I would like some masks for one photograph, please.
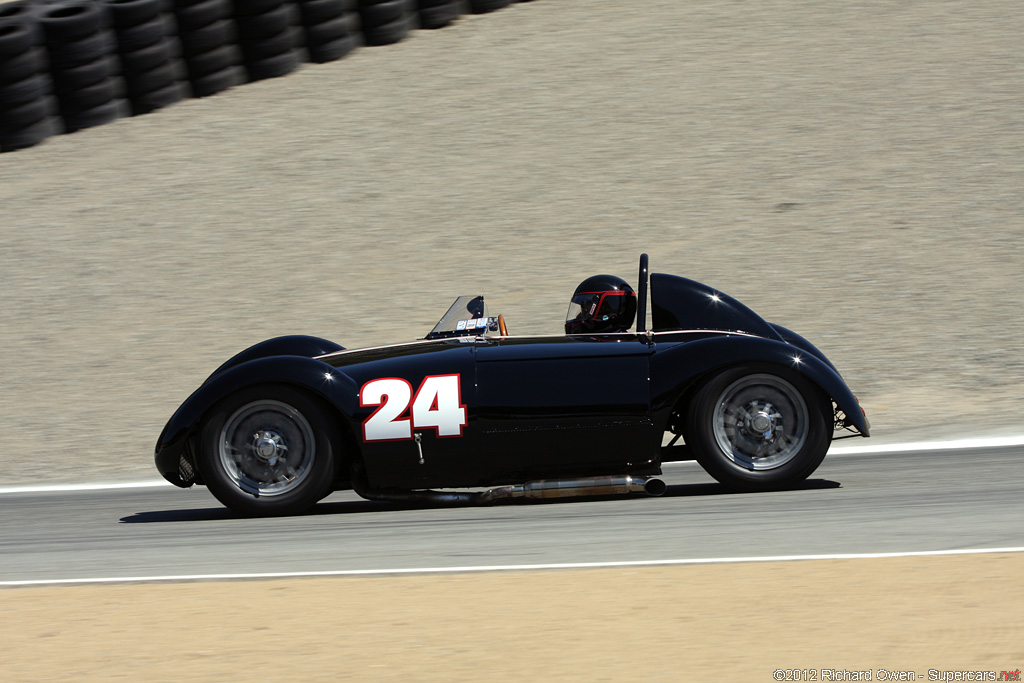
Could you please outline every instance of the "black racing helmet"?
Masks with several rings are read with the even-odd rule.
[[[627,331],[633,324],[637,308],[637,300],[635,292],[627,282],[619,277],[608,275],[596,275],[585,280],[577,287],[569,305],[565,326],[566,334],[610,333]]]

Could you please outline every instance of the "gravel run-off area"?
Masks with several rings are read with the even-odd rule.
[[[286,333],[314,334],[350,347],[421,338],[458,294],[484,293],[491,313],[504,312],[512,333],[559,333],[568,298],[579,280],[602,271],[635,279],[638,254],[648,251],[653,269],[705,281],[816,342],[840,368],[873,422],[876,441],[1019,432],[1024,382],[1024,55],[1024,5],[1014,1],[961,2],[751,3],[708,1],[537,0],[413,35],[395,46],[360,49],[344,59],[69,135],[0,157],[0,415],[5,445],[0,484],[151,478],[154,439],[173,410],[220,362],[251,343]]]

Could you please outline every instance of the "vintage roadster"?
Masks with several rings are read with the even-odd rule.
[[[399,344],[349,350],[318,337],[290,336],[271,339],[239,353],[216,370],[174,413],[157,441],[155,460],[161,475],[180,487],[204,483],[222,503],[242,515],[299,514],[335,490],[350,489],[371,500],[483,504],[508,499],[665,492],[665,484],[657,478],[665,461],[695,460],[730,490],[757,491],[790,487],[806,479],[821,463],[837,430],[869,437],[869,421],[833,364],[809,341],[780,325],[769,323],[735,299],[698,282],[668,274],[648,274],[647,255],[641,256],[637,290],[618,277],[601,275],[586,279],[572,297],[563,335],[516,336],[509,334],[503,315],[488,316],[482,296],[460,296],[425,339]],[[647,324],[648,290],[651,304],[650,329]]]

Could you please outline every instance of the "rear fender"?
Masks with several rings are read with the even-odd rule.
[[[195,465],[186,446],[201,424],[203,418],[218,401],[235,392],[254,385],[269,383],[285,384],[306,390],[322,399],[331,411],[337,414],[339,421],[351,431],[351,418],[358,404],[358,389],[351,378],[331,366],[314,359],[300,356],[272,356],[245,361],[213,376],[188,397],[166,424],[157,442],[155,458],[158,470],[169,481],[179,486],[189,486],[193,483],[182,476],[180,459],[184,457],[195,473]]]
[[[791,330],[775,323],[770,323],[775,330],[777,331],[784,341],[794,346],[798,347],[819,358],[835,371],[837,375],[839,372],[828,358],[814,345],[802,336]]]
[[[838,373],[827,360],[799,347],[779,341],[754,337],[724,336],[700,340],[678,345],[663,351],[656,351],[651,361],[652,408],[657,420],[666,426],[677,403],[710,376],[736,365],[749,363],[770,364],[795,372],[810,381],[835,402],[847,417],[850,426],[854,427],[864,436],[870,436],[869,424],[861,409],[857,400]]]

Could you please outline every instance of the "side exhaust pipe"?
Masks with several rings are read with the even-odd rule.
[[[499,487],[480,492],[445,492],[429,490],[371,490],[355,484],[353,489],[361,496],[369,500],[391,502],[425,502],[468,505],[487,505],[514,498],[540,499],[624,495],[641,492],[651,496],[662,496],[666,490],[666,484],[658,478],[628,475],[616,475],[574,479],[540,480],[517,485]]]

